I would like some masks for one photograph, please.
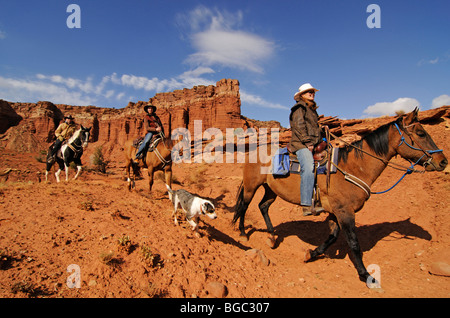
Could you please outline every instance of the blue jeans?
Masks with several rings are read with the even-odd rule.
[[[312,206],[312,199],[314,188],[314,161],[312,153],[308,148],[302,148],[304,149],[299,149],[296,153],[301,169],[300,170],[301,181],[300,186],[301,205],[308,206]]]
[[[147,133],[136,154],[135,158],[138,159],[142,152],[148,148],[148,145],[154,133],[150,132],[148,133]]]

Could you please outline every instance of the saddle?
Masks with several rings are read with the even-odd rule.
[[[326,174],[327,172],[332,173],[336,173],[336,168],[338,157],[339,148],[333,147],[327,147],[327,141],[323,141],[315,147],[313,151],[313,155],[315,166],[316,174]],[[300,174],[300,165],[298,160],[295,154],[289,152],[289,168],[290,166],[289,172],[295,174]],[[332,161],[335,165],[331,164]]]
[[[145,151],[149,152],[152,152],[157,146],[161,140],[162,138],[160,134],[155,134],[152,138],[149,143],[148,149]],[[134,140],[133,141],[133,147],[138,149],[141,145],[144,139],[144,137],[140,136],[142,137],[139,137]]]
[[[324,207],[325,209],[330,210],[327,195],[321,195],[320,190],[317,184],[317,174],[326,174],[327,193],[330,181],[330,175],[336,173],[336,167],[338,159],[339,148],[328,145],[326,141],[323,141],[316,146],[313,151],[315,180],[313,198],[314,207]],[[291,174],[300,174],[301,167],[296,155],[292,153],[286,148],[283,148],[278,150],[272,161],[272,173],[275,178],[286,177]],[[289,169],[285,168],[287,165]]]

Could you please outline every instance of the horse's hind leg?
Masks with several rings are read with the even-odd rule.
[[[330,230],[330,234],[326,241],[314,250],[308,250],[306,253],[304,261],[306,262],[310,261],[314,259],[318,256],[323,254],[328,248],[330,246],[334,243],[335,243],[340,232],[340,228],[336,218],[333,214],[328,215],[328,219]]]
[[[53,165],[53,163],[48,163],[47,161],[46,165],[45,178],[46,183],[48,180],[48,174],[51,169],[51,168]]]
[[[60,182],[60,177],[59,177],[62,170],[61,169],[60,167],[55,173],[55,176],[58,183]]]
[[[262,199],[259,204],[259,208],[262,214],[266,224],[268,232],[270,233],[267,243],[271,248],[274,248],[276,243],[276,238],[274,234],[274,229],[269,216],[268,211],[270,206],[275,200],[277,196],[270,188],[267,184],[264,184],[265,193]]]
[[[238,191],[237,200],[235,207],[235,213],[233,218],[232,223],[235,223],[239,219],[239,224],[240,236],[241,238],[248,239],[248,238],[245,232],[245,215],[249,205],[256,191],[256,189],[249,190],[247,187],[244,187],[244,183],[242,183]]]

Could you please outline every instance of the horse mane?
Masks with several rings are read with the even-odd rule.
[[[365,141],[371,150],[375,152],[375,154],[379,156],[386,155],[389,150],[389,136],[388,132],[391,126],[398,122],[399,120],[386,124],[378,128],[374,131],[367,134],[361,140],[351,143],[351,145],[348,145],[343,148],[339,149],[338,162],[341,162],[341,159],[344,163],[347,161],[349,153],[354,150],[355,152],[355,156],[360,159],[363,158],[363,152],[358,149],[362,149],[363,142]]]

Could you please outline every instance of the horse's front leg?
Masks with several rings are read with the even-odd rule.
[[[65,163],[64,165],[66,177],[66,182],[68,182],[69,170],[69,165]]]
[[[363,263],[362,256],[363,256],[358,239],[356,233],[355,228],[355,217],[353,212],[351,215],[345,215],[341,217],[338,216],[338,220],[341,227],[345,234],[347,242],[349,246],[355,261],[355,266],[361,280],[362,281],[367,282],[371,277],[365,267]]]
[[[76,180],[81,172],[82,170],[82,166],[80,165],[77,166],[77,171],[76,175],[75,175],[73,180]]]
[[[172,171],[171,167],[166,168],[164,171],[165,175],[165,183],[171,187],[172,183]]]

